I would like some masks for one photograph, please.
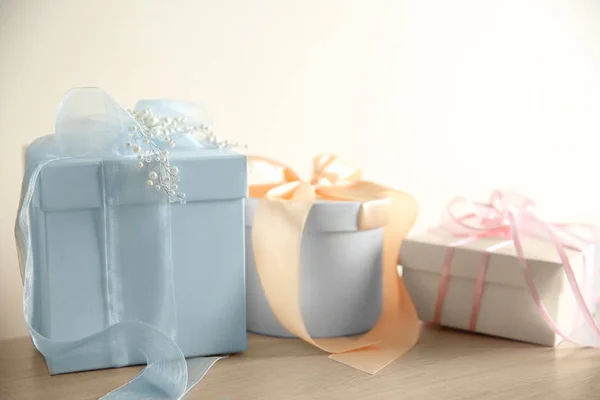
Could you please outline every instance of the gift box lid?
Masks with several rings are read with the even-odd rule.
[[[139,190],[126,190],[124,197],[120,199],[120,204],[135,204],[149,201],[145,191],[152,190],[145,185],[150,169],[144,168],[140,170],[136,168],[137,159],[132,156],[125,156],[121,158],[99,159],[75,158],[58,160],[45,166],[41,172],[36,198],[41,208],[47,211],[57,211],[100,207],[103,201],[103,177],[118,169],[124,176],[121,182]],[[226,149],[199,149],[173,152],[171,156],[171,164],[178,167],[181,179],[179,183],[180,190],[185,193],[187,202],[235,199],[243,198],[247,195],[246,172],[246,156]]]
[[[405,238],[400,253],[400,264],[405,269],[411,269],[438,274],[441,273],[444,258],[450,245],[461,239],[439,230],[434,229]],[[485,278],[486,282],[495,283],[524,288],[527,287],[514,245],[510,242],[503,246],[498,248],[491,254]],[[540,284],[554,277],[562,275],[562,264],[553,244],[527,237],[523,239],[524,250],[535,281]],[[449,274],[453,277],[475,280],[478,273],[478,267],[482,262],[486,249],[507,241],[500,238],[481,238],[476,240],[456,247],[454,253]],[[571,249],[565,249],[578,280],[583,278],[584,257],[582,252]],[[586,275],[593,273],[593,268],[587,268]]]
[[[334,201],[317,199],[313,204],[307,219],[305,226],[305,232],[354,232],[359,230],[358,223],[361,206],[361,202],[343,201]],[[256,208],[260,200],[256,198],[248,198],[247,203],[245,217],[245,227],[252,227]]]

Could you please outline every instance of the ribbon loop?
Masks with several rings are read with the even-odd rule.
[[[355,181],[360,180],[361,171],[358,169],[345,163],[337,157],[331,154],[324,153],[318,155],[313,158],[313,168],[311,182],[317,186],[323,186],[334,185],[346,181]]]
[[[118,147],[127,135],[129,127],[137,124],[134,118],[109,95],[99,88],[76,88],[71,90],[66,94],[57,111],[55,129],[55,135],[51,135],[51,140],[55,143],[58,154],[62,156],[78,157],[87,155],[108,156],[117,152]]]
[[[122,135],[127,132],[127,128],[136,122],[127,111],[115,101],[112,97],[102,90],[98,88],[76,88],[70,90],[64,97],[58,110],[56,119],[55,130],[57,136],[69,135],[84,135],[89,139],[90,135]]]

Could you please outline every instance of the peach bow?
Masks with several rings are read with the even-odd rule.
[[[255,261],[261,282],[272,311],[280,323],[289,331],[305,341],[331,354],[330,358],[360,370],[374,374],[414,346],[419,336],[418,318],[413,304],[397,271],[398,257],[402,241],[416,221],[418,209],[415,199],[409,195],[372,182],[360,180],[361,171],[345,164],[336,155],[322,154],[313,158],[313,172],[310,182],[303,181],[291,168],[280,162],[262,157],[248,156],[251,169],[263,168],[280,176],[276,183],[250,185],[249,192],[250,197],[262,199],[257,207],[253,223],[252,241]],[[382,266],[383,270],[383,299],[380,319],[371,331],[359,337],[346,337],[327,339],[315,339],[310,336],[303,320],[300,299],[300,254],[302,233],[313,202],[317,198],[335,201],[357,201],[362,203],[357,223],[359,231],[384,226]]]

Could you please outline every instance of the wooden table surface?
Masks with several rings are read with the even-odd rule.
[[[373,376],[365,374],[328,359],[324,353],[298,340],[279,339],[250,335],[249,351],[218,362],[202,381],[184,399],[239,400],[361,399],[444,400],[467,399],[487,400],[562,399],[600,399],[600,350],[563,346],[553,349],[433,327],[423,327],[420,343],[405,356]],[[0,400],[42,399],[95,399],[126,382],[139,371],[141,367],[132,367],[54,376],[49,376],[43,358],[36,351],[28,338],[0,341]]]

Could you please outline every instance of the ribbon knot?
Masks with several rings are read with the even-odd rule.
[[[328,179],[324,177],[320,176],[313,176],[310,181],[311,186],[316,190],[318,187],[323,186],[331,186],[332,182]]]
[[[502,212],[504,213],[488,215],[482,218],[481,225],[484,231],[476,234],[477,236],[482,237],[496,237],[510,239],[511,234],[510,221],[506,212]]]
[[[494,237],[510,239],[515,229],[523,229],[523,222],[528,221],[535,211],[533,200],[517,193],[498,191],[494,191],[488,203],[473,202],[461,197],[454,198],[447,206],[441,222],[441,228],[456,236],[487,237]]]
[[[294,198],[296,191],[310,189],[317,198],[332,200],[341,200],[342,195],[335,188],[344,188],[361,181],[361,170],[345,163],[334,155],[325,153],[314,157],[311,175],[309,180],[304,180],[290,167],[278,161],[263,157],[252,156],[250,161],[252,169],[265,175],[272,183],[250,185],[250,197],[261,198],[270,193],[286,199]]]

